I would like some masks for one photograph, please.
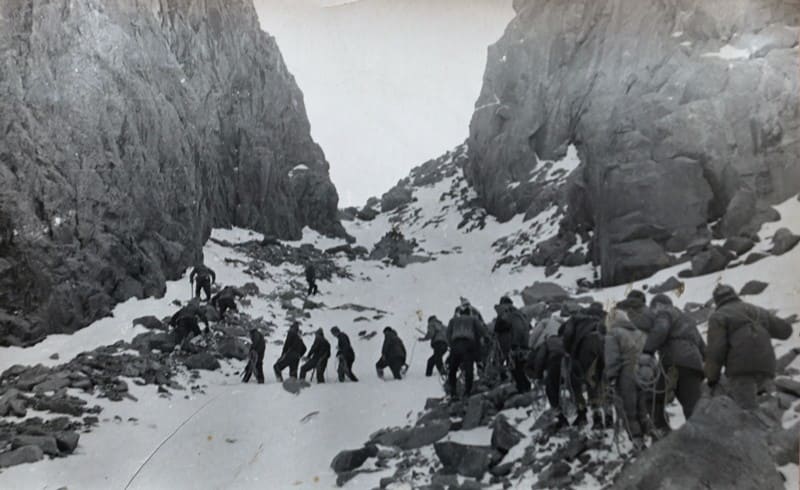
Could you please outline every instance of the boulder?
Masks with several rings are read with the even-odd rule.
[[[509,423],[506,417],[499,415],[495,418],[492,428],[491,447],[503,454],[507,453],[508,451],[522,440],[523,436],[520,432]]]
[[[720,247],[714,246],[693,256],[691,260],[692,272],[693,276],[698,276],[717,272],[723,270],[733,258],[730,253]]]
[[[569,298],[569,293],[556,283],[548,282],[537,282],[525,288],[522,293],[523,301],[525,305],[531,305],[539,303],[559,302]]]
[[[742,256],[749,251],[755,246],[755,242],[751,239],[747,237],[741,236],[737,236],[729,238],[724,242],[723,247],[725,249],[736,254],[738,256]]]
[[[652,287],[648,291],[649,293],[654,294],[660,294],[682,289],[685,287],[685,283],[673,276],[670,276],[667,280],[660,284]]]
[[[303,379],[294,378],[290,377],[283,381],[282,385],[283,389],[290,393],[295,394],[299,394],[302,390],[311,386],[309,382]]]
[[[800,236],[793,234],[788,228],[781,228],[775,232],[772,238],[773,248],[769,251],[774,255],[781,255],[793,249],[800,241]]]
[[[768,287],[768,283],[756,280],[750,280],[742,287],[739,293],[740,296],[751,295],[757,295],[761,293]]]
[[[39,446],[33,445],[29,445],[8,451],[0,454],[0,468],[4,468],[26,463],[31,463],[39,461],[44,458],[44,452]]]
[[[769,256],[770,255],[758,252],[751,252],[745,259],[744,263],[745,265],[749,265],[757,262]]]
[[[469,398],[463,420],[462,430],[471,430],[481,425],[481,423],[486,415],[489,407],[488,401],[481,395],[475,395]]]
[[[635,465],[627,465],[611,487],[616,490],[646,488],[656,490],[695,488],[700,481],[708,488],[733,488],[784,489],[783,481],[776,468],[767,445],[762,423],[753,413],[741,410],[729,397],[720,396],[709,399],[702,399],[698,404],[692,417],[679,429],[672,432],[639,456]]]
[[[434,444],[435,453],[446,470],[456,473],[463,476],[476,478],[480,479],[492,465],[499,461],[501,456],[496,450],[489,446],[483,446],[465,445],[450,441],[446,442],[438,442]]]
[[[231,358],[243,361],[248,359],[249,351],[249,345],[242,340],[235,337],[225,337],[217,343],[217,351],[223,358]]]
[[[607,273],[603,265],[604,285],[625,283],[639,280],[650,276],[656,272],[672,265],[671,257],[665,253],[664,248],[652,239],[647,238],[633,241],[615,244],[609,247],[607,254],[607,260],[614,265]]]
[[[412,202],[413,198],[413,192],[411,188],[407,186],[403,181],[399,183],[381,196],[381,212],[386,213]]]
[[[800,348],[796,347],[791,349],[776,360],[776,372],[779,374],[784,374],[787,369],[797,358],[800,353]]]
[[[519,393],[512,396],[506,400],[502,407],[504,410],[509,409],[518,408],[522,408],[531,406],[535,399],[535,395],[531,391],[526,393]]]
[[[38,446],[46,454],[52,456],[58,456],[60,453],[55,437],[48,435],[19,435],[12,440],[12,449],[16,449],[28,446]]]
[[[361,466],[367,459],[375,457],[378,455],[378,450],[377,446],[372,445],[368,445],[362,448],[354,450],[344,450],[338,453],[331,462],[331,468],[337,473],[342,473],[355,470]]]
[[[370,207],[365,207],[360,210],[356,215],[359,220],[366,221],[371,221],[375,219],[379,213],[378,211]]]
[[[140,325],[147,329],[154,330],[166,330],[165,326],[160,319],[151,315],[147,316],[139,317],[133,320],[132,325],[135,326]]]
[[[137,335],[131,342],[132,347],[137,350],[149,352],[155,350],[166,353],[173,351],[176,345],[173,335],[165,332],[147,332]]]
[[[451,425],[449,419],[442,419],[408,428],[394,429],[379,432],[371,437],[371,442],[385,446],[397,447],[403,450],[410,450],[433,444],[447,435]]]
[[[201,353],[194,354],[188,357],[184,360],[184,364],[190,369],[208,370],[212,371],[221,368],[219,361],[211,354],[206,352],[199,352]]]
[[[77,448],[79,441],[80,437],[78,433],[71,431],[58,432],[55,437],[59,451],[65,454],[71,454]]]
[[[775,380],[775,386],[779,391],[790,394],[792,396],[800,398],[800,382],[792,378],[786,377],[777,377]]]

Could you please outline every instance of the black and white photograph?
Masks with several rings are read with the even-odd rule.
[[[800,490],[800,0],[0,0],[0,489],[17,490],[417,490]]]

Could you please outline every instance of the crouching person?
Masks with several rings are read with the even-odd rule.
[[[376,370],[379,378],[383,378],[383,370],[387,367],[389,367],[395,379],[399,380],[402,379],[402,370],[406,361],[406,350],[402,341],[395,330],[387,326],[383,331],[385,336],[382,348],[382,356],[376,364]]]

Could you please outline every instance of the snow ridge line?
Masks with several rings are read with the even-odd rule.
[[[128,490],[130,486],[143,469],[160,449],[183,427],[200,412],[220,396],[216,395],[201,406],[186,419],[168,436],[162,441],[146,459],[133,475],[124,488],[124,490]]]

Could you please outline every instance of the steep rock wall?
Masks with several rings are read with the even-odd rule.
[[[800,191],[798,92],[800,2],[792,0],[518,0],[513,4],[517,13],[500,40],[490,48],[482,91],[470,125],[468,178],[489,211],[503,221],[538,206],[544,192],[554,195],[568,212],[561,225],[567,231],[593,230],[593,261],[601,266],[603,284],[616,284],[638,279],[671,262],[667,253],[684,249],[693,239],[713,233],[719,237],[750,232],[771,215],[768,206]],[[562,158],[569,144],[576,144],[582,161],[564,189],[545,189],[528,179],[540,161]]]
[[[251,0],[6,0],[0,4],[0,303],[0,343],[30,343],[51,332],[70,332],[108,313],[114,303],[132,297],[163,294],[165,279],[174,278],[196,260],[212,226],[240,225],[285,238],[298,237],[305,225],[330,235],[345,235],[337,217],[338,195],[328,176],[328,165],[320,148],[311,139],[302,94],[287,70],[274,39],[261,30]]]

